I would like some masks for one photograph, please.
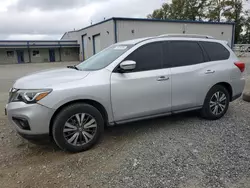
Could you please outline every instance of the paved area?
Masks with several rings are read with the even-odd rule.
[[[29,143],[18,136],[9,124],[2,111],[0,113],[0,187],[71,187],[152,187],[207,188],[211,187],[234,188],[248,188],[250,184],[250,104],[239,99],[231,104],[228,112],[225,117],[217,121],[207,121],[200,118],[194,112],[123,125],[106,129],[102,142],[89,151],[77,154],[64,153],[52,144],[39,146]],[[62,63],[58,64],[41,64],[0,66],[0,107],[4,108],[5,103],[8,97],[7,93],[13,82],[17,78],[31,72],[43,69],[61,67],[75,63]],[[246,62],[250,71],[250,57],[242,60]]]

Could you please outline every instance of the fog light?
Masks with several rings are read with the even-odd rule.
[[[27,120],[23,118],[12,117],[12,119],[16,124],[18,127],[24,130],[30,130],[30,128],[29,124]]]

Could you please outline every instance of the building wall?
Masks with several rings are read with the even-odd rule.
[[[55,48],[54,51],[55,49],[55,62],[60,62],[59,48]]]
[[[49,49],[47,48],[41,48],[35,49],[37,48],[32,48],[31,51],[31,62],[34,63],[50,62],[49,51]],[[61,61],[79,61],[79,48],[61,48]],[[58,62],[60,61],[59,48],[55,48],[55,61]],[[35,50],[39,50],[39,56],[33,56],[33,51]]]
[[[223,24],[217,24],[189,23],[166,22],[141,21],[137,21],[139,20],[134,21],[130,20],[129,21],[123,20],[118,20],[117,23],[117,36],[118,42],[137,38],[147,37],[160,35],[165,34],[183,34],[183,31],[186,31],[186,34],[198,34],[209,35],[219,39],[228,41],[230,45],[232,41],[232,39],[233,25]]]
[[[61,55],[62,61],[79,61],[79,52],[78,48],[62,48],[61,51]]]
[[[28,49],[23,49],[24,51],[24,63],[29,63],[29,56]]]
[[[11,51],[12,49],[9,50],[8,48],[8,50],[4,49],[0,49],[0,63],[3,64],[17,63],[17,57],[15,52],[14,51],[14,56],[12,57],[7,57],[7,51]]]
[[[49,48],[30,48],[30,51],[31,63],[37,63],[50,62],[49,52]],[[11,48],[6,49],[2,48],[0,48],[0,64],[14,64],[18,63],[17,53],[16,53],[16,49]],[[69,47],[65,48],[61,48],[61,61],[79,61],[79,48],[75,47]],[[17,49],[17,50],[21,50],[24,51],[24,63],[29,63],[29,56],[28,49],[23,48],[21,49]],[[55,51],[55,62],[59,62],[60,61],[59,48],[53,48]],[[7,55],[7,51],[12,51],[14,52],[14,56],[12,57],[8,57]],[[34,49],[36,52],[37,50],[39,51],[39,55],[34,56],[33,53]]]
[[[47,48],[40,49],[38,48],[33,48],[30,50],[31,54],[31,61],[32,63],[36,63],[49,62],[49,52]],[[33,55],[34,51],[39,51],[39,54],[35,56],[34,57],[34,53]]]
[[[9,64],[18,63],[17,55],[16,51],[16,49],[10,48],[6,49],[2,49],[4,48],[0,49],[0,64]],[[28,49],[17,49],[17,50],[22,50],[24,53],[24,63],[28,63],[29,62]],[[10,57],[7,56],[7,51],[12,51],[14,52],[14,56]]]
[[[115,43],[114,28],[114,21],[112,20],[110,20],[103,23],[97,24],[99,25],[94,25],[88,28],[81,30],[80,29],[77,33],[78,37],[78,42],[80,45],[80,60],[83,60],[83,47],[82,36],[85,36],[85,42],[84,46],[86,46],[85,53],[86,59],[90,57],[94,54],[93,51],[93,37],[99,34],[100,34],[100,38],[101,44],[100,43],[101,49],[103,49],[109,46],[114,43]]]
[[[196,34],[209,35],[219,39],[228,41],[229,44],[231,44],[233,36],[233,25],[229,24],[219,24],[197,23],[169,22],[144,21],[136,20],[120,20],[118,19],[116,24],[117,42],[138,38],[154,36],[165,34],[173,34],[171,33],[179,34],[183,34],[183,30],[187,34]],[[115,43],[115,27],[114,20],[108,20],[110,21],[103,22],[78,31],[70,32],[69,36],[72,34],[73,38],[67,38],[68,36],[64,36],[65,39],[70,40],[76,39],[80,45],[80,55],[79,53],[80,60],[83,60],[83,46],[85,46],[84,50],[85,58],[86,59],[90,57],[94,54],[93,47],[93,37],[100,34],[100,41],[101,50]]]

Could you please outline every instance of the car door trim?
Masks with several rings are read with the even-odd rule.
[[[151,115],[140,117],[129,119],[116,121],[115,124],[123,124],[133,122],[144,120],[156,118],[165,116],[169,116],[169,115],[181,113],[191,111],[198,110],[202,108],[202,106],[196,106],[198,107],[194,107],[185,109],[177,110],[169,112],[157,114]]]

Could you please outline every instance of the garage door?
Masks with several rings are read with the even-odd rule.
[[[100,35],[97,35],[93,36],[93,44],[94,44],[93,48],[94,54],[95,54],[101,51],[101,46]]]
[[[87,39],[87,35],[83,35],[85,36],[82,36],[82,48],[83,46],[82,53],[83,51],[82,55],[83,55],[82,59],[84,60],[88,58],[87,53],[87,44],[88,40]]]

